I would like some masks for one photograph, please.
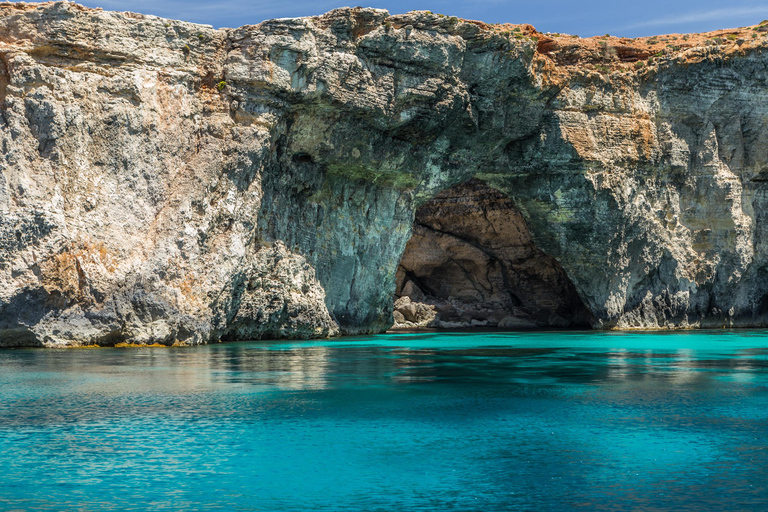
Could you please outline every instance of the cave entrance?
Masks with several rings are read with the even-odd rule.
[[[558,262],[536,247],[523,217],[510,198],[477,179],[444,190],[417,210],[413,227],[413,234],[407,245],[396,274],[395,328],[445,328],[494,327],[508,329],[547,328],[586,328],[590,326],[591,314],[579,297],[574,286]]]

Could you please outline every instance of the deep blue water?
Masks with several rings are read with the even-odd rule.
[[[255,342],[172,349],[0,350],[0,510],[296,510],[403,511],[426,510],[589,510],[611,511],[692,510],[768,510],[768,369],[763,370],[768,349],[768,332],[708,331],[676,333],[505,333],[386,335],[313,342]]]

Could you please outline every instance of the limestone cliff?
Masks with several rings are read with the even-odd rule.
[[[61,3],[0,4],[0,345],[60,345],[132,343],[190,343],[265,337],[309,337],[380,331],[391,326],[397,269],[411,233],[416,210],[442,191],[472,179],[496,190],[529,238],[528,254],[539,254],[565,289],[574,291],[594,328],[768,325],[768,243],[764,212],[768,195],[768,39],[765,25],[709,34],[632,40],[541,34],[528,25],[494,26],[423,12],[392,16],[375,9],[340,9],[319,17],[273,20],[254,26],[220,29],[129,13],[107,12]],[[543,292],[533,292],[509,308],[536,309]],[[506,251],[509,243],[484,237]]]

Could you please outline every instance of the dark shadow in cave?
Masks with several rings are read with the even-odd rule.
[[[446,189],[423,205],[416,212],[412,236],[407,245],[396,274],[395,328],[440,328],[495,327],[509,329],[542,328],[589,328],[592,316],[559,263],[536,247],[523,217],[510,198],[477,179]]]

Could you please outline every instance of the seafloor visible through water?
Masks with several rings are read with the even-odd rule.
[[[311,342],[251,342],[174,349],[0,350],[0,510],[259,510],[263,511],[564,510],[768,510],[768,346],[768,332],[704,331],[669,333],[503,333],[386,335]]]

